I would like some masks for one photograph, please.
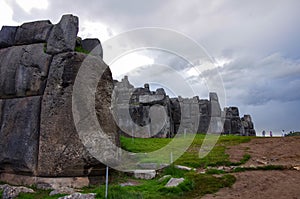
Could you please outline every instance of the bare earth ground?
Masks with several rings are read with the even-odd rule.
[[[293,168],[294,167],[300,167],[300,136],[295,136],[297,137],[259,138],[252,139],[250,142],[234,146],[233,146],[225,152],[230,155],[230,161],[239,161],[246,153],[251,155],[250,159],[244,166],[251,167],[255,166],[278,165],[282,165],[287,168],[284,170],[248,171],[233,174],[237,179],[236,183],[230,188],[224,188],[215,194],[210,194],[203,197],[204,199],[208,199],[212,198],[217,199],[258,199],[262,198],[277,199],[300,199],[300,171]]]

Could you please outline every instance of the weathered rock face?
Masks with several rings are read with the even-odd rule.
[[[64,52],[73,51],[75,47],[78,30],[78,18],[73,16],[74,15],[64,15],[58,24],[54,25],[54,26],[49,36],[47,43],[47,53],[51,54],[55,54]]]
[[[79,69],[88,56],[91,61],[90,64],[99,66],[105,71],[99,80],[95,95],[97,101],[95,108],[99,122],[113,143],[118,145],[119,139],[116,125],[113,121],[110,111],[111,96],[114,85],[109,67],[104,63],[100,56],[88,55],[82,53],[74,52],[78,29],[78,18],[71,15],[64,15],[58,24],[52,25],[50,21],[40,21],[26,23],[18,27],[3,27],[0,32],[0,162],[0,180],[4,180],[10,175],[22,175],[33,176],[34,180],[29,178],[30,184],[38,179],[42,182],[48,177],[69,177],[101,175],[101,170],[105,166],[93,157],[89,153],[82,143],[76,130],[73,119],[72,106],[73,85]],[[9,183],[15,183],[12,179]],[[20,183],[26,183],[25,179]]]
[[[39,155],[38,173],[42,176],[80,176],[90,174],[95,169],[101,168],[101,164],[90,155],[81,142],[76,131],[72,115],[72,95],[74,82],[77,72],[87,55],[79,53],[70,52],[56,55],[51,63],[47,85],[44,93],[42,105],[41,116]]]
[[[53,26],[49,20],[44,20],[46,21],[40,21],[25,23],[20,26],[17,30],[15,38],[15,43],[16,45],[27,44],[39,43],[43,42],[45,43]]]
[[[8,98],[30,96],[38,95],[42,95],[45,87],[46,78],[48,74],[48,70],[51,59],[51,56],[43,52],[44,44],[36,44],[20,46],[6,48],[0,50],[0,94],[1,98]]]
[[[0,32],[0,48],[4,48],[6,47],[13,46],[15,42],[15,35],[17,31],[17,27],[13,26],[3,26]]]
[[[35,97],[31,97],[0,100],[0,104],[2,104],[0,127],[0,148],[1,146],[0,155],[0,170],[4,171],[20,173],[27,174],[36,174],[36,170],[38,150],[39,128],[39,117],[41,97],[36,95]]]

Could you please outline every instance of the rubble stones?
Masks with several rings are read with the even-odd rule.
[[[183,179],[185,178],[171,178],[165,186],[166,187],[176,187],[185,180]]]
[[[71,194],[75,193],[75,190],[73,188],[65,187],[61,187],[61,188],[53,190],[48,194],[51,196],[59,194]]]
[[[156,175],[156,171],[154,170],[134,170],[134,177],[140,179],[151,179],[155,178]]]
[[[1,189],[3,190],[2,197],[2,199],[13,199],[17,197],[21,193],[34,193],[34,189],[33,191],[32,189],[21,186],[11,186],[6,184],[1,187],[0,188]]]
[[[83,193],[74,193],[74,194],[66,196],[60,197],[58,198],[61,199],[93,199],[97,196],[96,195],[95,193],[81,194]]]

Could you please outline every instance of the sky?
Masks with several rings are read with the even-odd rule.
[[[77,0],[0,0],[0,25],[20,25],[25,22],[45,19],[49,19],[53,24],[57,23],[63,14],[70,13],[79,17],[80,23],[79,35],[83,38],[90,37],[98,38],[104,43],[124,32],[139,28],[150,27],[157,27],[175,31],[191,39],[201,45],[213,62],[215,67],[209,70],[200,71],[200,76],[187,63],[187,61],[169,52],[165,52],[160,50],[142,49],[124,55],[110,65],[115,79],[119,79],[125,74],[129,74],[129,78],[136,86],[140,86],[147,81],[152,81],[154,86],[165,86],[172,95],[190,96],[183,90],[175,90],[183,85],[182,81],[190,85],[194,93],[202,98],[206,98],[211,90],[207,88],[207,80],[213,81],[216,74],[221,75],[222,84],[225,94],[226,106],[239,106],[240,115],[251,114],[258,134],[263,130],[279,133],[283,129],[287,131],[300,131],[300,36],[300,0],[258,0],[246,1],[226,0],[222,1],[216,0],[205,1],[201,0],[154,0],[150,1],[132,0],[91,0],[87,1]],[[150,39],[145,36],[144,40]]]

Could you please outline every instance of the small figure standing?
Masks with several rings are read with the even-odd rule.
[[[270,137],[274,136],[273,135],[272,131],[270,131]]]
[[[285,133],[283,129],[282,131],[282,137],[286,136],[285,135]]]
[[[265,130],[262,131],[262,136],[265,137]]]

